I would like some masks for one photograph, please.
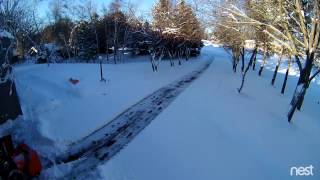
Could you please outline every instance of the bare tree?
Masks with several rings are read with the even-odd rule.
[[[16,47],[17,45],[21,57],[24,57],[24,50],[27,43],[28,42],[32,44],[37,44],[33,41],[31,36],[35,33],[36,29],[34,24],[35,22],[33,18],[32,18],[35,12],[33,11],[35,10],[30,3],[30,1],[24,0],[4,0],[0,1],[0,27],[9,32],[13,35],[16,42],[12,42]]]
[[[302,2],[301,0],[288,1],[282,0],[275,2],[270,0],[265,0],[264,3],[269,6],[268,11],[272,12],[273,16],[271,17],[277,17],[272,21],[263,21],[247,14],[245,11],[235,5],[222,8],[232,17],[236,17],[242,20],[235,23],[243,25],[250,25],[259,28],[264,28],[263,32],[267,34],[273,40],[294,54],[295,59],[300,71],[300,75],[294,95],[290,104],[291,106],[288,115],[288,121],[290,122],[296,109],[300,110],[306,93],[311,81],[315,76],[311,74],[316,60],[315,55],[319,47],[320,21],[319,23],[320,15],[320,5],[319,1],[306,1]],[[256,3],[250,9],[259,9],[258,6],[261,6],[261,3]],[[263,13],[265,12],[256,12],[261,14],[262,17],[269,17]],[[305,56],[305,59],[301,58]]]

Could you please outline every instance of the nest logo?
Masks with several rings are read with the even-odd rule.
[[[311,164],[310,166],[302,167],[291,167],[290,171],[290,175],[293,176],[313,176],[314,174],[313,170],[314,168]]]

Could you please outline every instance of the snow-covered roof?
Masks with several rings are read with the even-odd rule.
[[[5,30],[0,29],[0,38],[5,38],[14,39],[14,36],[13,38],[12,34]]]

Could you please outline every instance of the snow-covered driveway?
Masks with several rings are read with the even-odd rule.
[[[285,97],[280,94],[283,75],[279,76],[275,87],[270,86],[272,72],[266,70],[263,77],[259,78],[256,72],[249,72],[242,95],[237,93],[237,88],[241,83],[240,75],[232,73],[230,59],[221,48],[206,47],[203,52],[215,55],[215,60],[207,71],[185,91],[162,113],[124,149],[116,156],[100,168],[102,179],[113,180],[208,180],[216,179],[227,180],[248,179],[265,180],[320,179],[320,129],[318,97],[320,90],[319,85],[313,84],[306,98],[305,104],[302,112],[297,113],[293,124],[288,124],[286,117],[287,110],[296,81],[295,77],[290,77],[288,88]],[[296,167],[314,165],[314,175],[307,177],[295,177],[290,175],[290,167]]]
[[[131,106],[149,94],[166,85],[173,81],[178,79],[191,72],[201,66],[204,62],[197,59],[192,59],[181,66],[176,66],[171,68],[169,62],[161,62],[158,73],[153,73],[147,56],[145,60],[141,61],[133,59],[128,59],[133,63],[117,64],[104,64],[104,75],[107,80],[107,83],[100,82],[100,72],[98,64],[53,64],[48,67],[47,65],[22,65],[15,68],[17,89],[20,99],[25,119],[31,120],[38,123],[37,127],[43,135],[55,141],[63,150],[65,146],[86,136],[107,123],[123,111]],[[68,82],[69,78],[79,79],[80,83],[75,86]]]
[[[91,173],[92,169],[110,159],[126,145],[166,108],[172,103],[174,99],[204,72],[210,65],[211,61],[208,61],[208,63],[204,64],[201,68],[166,86],[161,88],[155,92],[140,101],[120,114],[107,124],[71,146],[70,150],[60,161],[72,163],[72,170],[66,175],[64,175],[63,179],[71,179],[74,177],[84,176]]]

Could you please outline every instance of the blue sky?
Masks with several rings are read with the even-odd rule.
[[[140,14],[146,14],[158,0],[122,0],[122,2],[127,3],[125,2],[130,2],[136,6],[139,12],[137,13]],[[39,11],[39,15],[43,18],[46,18],[46,15],[49,10],[49,8],[50,2],[53,0],[45,0],[41,2],[40,3],[38,7]],[[96,8],[100,11],[101,9],[103,4],[108,5],[113,0],[93,0],[95,4],[97,4],[98,7]],[[70,3],[80,2],[84,2],[86,0],[66,0],[71,2]]]

